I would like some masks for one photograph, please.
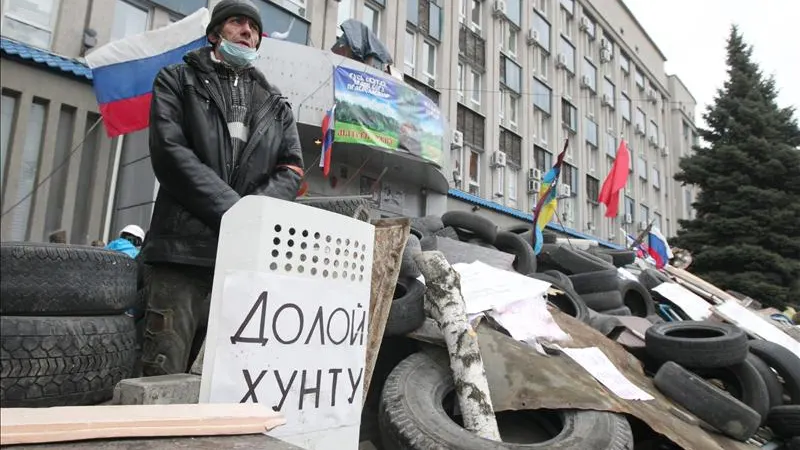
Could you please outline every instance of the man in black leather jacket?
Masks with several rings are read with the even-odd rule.
[[[221,218],[227,210],[245,195],[262,195],[294,201],[302,178],[302,154],[297,128],[290,105],[277,89],[252,65],[261,41],[262,24],[258,9],[248,0],[223,0],[214,9],[207,30],[210,46],[188,53],[183,63],[164,68],[155,79],[151,108],[150,147],[152,164],[160,185],[147,238],[141,256],[146,264],[148,308],[142,358],[144,376],[186,372],[204,339]]]

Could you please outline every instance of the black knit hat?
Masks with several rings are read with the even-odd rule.
[[[238,16],[243,16],[252,19],[258,27],[259,38],[257,48],[260,46],[263,30],[262,22],[258,8],[249,0],[222,0],[214,7],[211,18],[206,30],[206,35],[209,36],[216,26],[223,24],[229,17]]]

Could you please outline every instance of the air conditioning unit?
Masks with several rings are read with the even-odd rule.
[[[451,148],[462,148],[463,146],[463,134],[461,131],[455,130],[454,129],[451,144]]]
[[[651,145],[655,146],[659,145],[658,144],[656,137],[651,135],[650,137],[649,135],[648,141]]]
[[[596,231],[596,228],[592,222],[588,222],[586,228],[587,231],[592,232]]]
[[[608,49],[601,49],[600,52],[600,62],[602,63],[606,63],[610,62],[612,58],[612,54],[610,50]]]
[[[611,97],[607,94],[603,94],[601,100],[603,106],[608,106],[612,105],[612,101]]]
[[[638,225],[638,229],[641,230],[639,231],[646,230],[648,226],[648,222],[646,221],[640,221]]]
[[[662,157],[666,157],[669,156],[669,148],[666,146],[665,146],[661,148],[661,155]]]
[[[583,75],[581,78],[581,87],[586,88],[591,88],[592,86],[590,77],[586,75]]]
[[[538,194],[541,189],[541,182],[537,180],[531,179],[530,178],[527,182],[527,193],[530,194]]]
[[[538,31],[532,28],[528,30],[527,40],[527,44],[529,45],[533,45],[538,42],[540,38],[539,33]]]
[[[642,125],[637,123],[634,127],[635,134],[644,134],[644,129]]]
[[[460,184],[460,183],[462,180],[461,174],[459,170],[458,169],[454,169],[453,172],[453,180],[456,184]]]
[[[558,193],[559,197],[571,197],[572,193],[570,184],[563,184],[563,183],[559,185]]]
[[[582,17],[580,20],[579,24],[579,28],[581,31],[585,31],[589,29],[590,25],[589,19],[586,17]]]
[[[647,92],[647,96],[648,100],[652,103],[656,103],[657,102],[657,98],[656,91],[652,89],[648,89]]]
[[[501,17],[506,15],[506,5],[505,0],[495,0],[494,3],[493,15],[496,17]]]
[[[600,45],[601,49],[608,50],[610,50],[610,43],[608,39],[604,38],[603,37],[600,41]]]
[[[567,58],[565,54],[561,53],[559,53],[557,57],[557,66],[560,67],[565,67],[567,62]]]
[[[633,219],[631,214],[625,214],[623,218],[623,223],[625,224],[629,224],[633,223]]]
[[[541,180],[542,176],[542,173],[540,169],[536,168],[529,168],[528,171],[528,179],[531,180]]]
[[[505,167],[507,162],[505,153],[501,151],[494,151],[491,158],[491,163],[493,167]]]

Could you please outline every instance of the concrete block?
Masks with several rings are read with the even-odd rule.
[[[116,405],[142,405],[165,404],[191,404],[198,403],[201,377],[193,374],[175,374],[169,375],[121,380],[115,388],[112,403]]]

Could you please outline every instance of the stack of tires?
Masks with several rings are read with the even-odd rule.
[[[3,243],[0,247],[0,407],[42,407],[96,404],[110,399],[114,387],[120,380],[130,377],[136,358],[136,333],[133,319],[123,313],[136,302],[137,268],[135,261],[124,254],[98,248],[57,244]]]
[[[652,359],[649,370],[655,372],[654,383],[660,391],[693,414],[724,434],[741,441],[751,438],[762,425],[768,426],[776,436],[790,441],[800,436],[800,358],[782,346],[767,341],[749,340],[740,328],[728,324],[706,321],[686,321],[656,324],[646,331],[646,351]]]

